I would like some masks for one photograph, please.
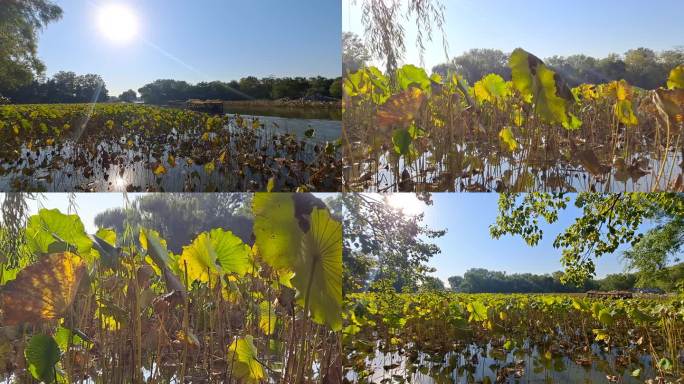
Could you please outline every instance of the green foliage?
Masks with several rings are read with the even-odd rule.
[[[492,271],[480,268],[472,268],[465,272],[463,276],[453,276],[449,278],[451,290],[455,292],[472,293],[582,293],[588,290],[603,289],[609,285],[602,280],[586,280],[579,286],[568,284],[564,284],[561,280],[562,272],[555,272],[549,276],[549,274],[539,275],[527,273],[515,273],[511,274],[498,271]],[[612,287],[608,289],[616,289]]]
[[[397,74],[397,81],[398,85],[401,90],[407,90],[411,87],[416,87],[424,91],[430,90],[431,81],[424,69],[408,64],[398,69]]]
[[[340,330],[342,325],[341,320],[342,292],[342,227],[340,222],[331,217],[327,209],[313,208],[310,218],[310,230],[304,234],[296,260],[292,269],[295,274],[292,280],[292,284],[298,291],[298,302],[305,308],[310,309],[313,320],[320,324],[326,324],[334,330]]]
[[[102,77],[96,74],[77,75],[76,73],[69,71],[61,71],[46,80],[34,81],[18,89],[8,93],[13,102],[26,104],[33,103],[90,103],[94,100],[98,102],[104,102],[108,100],[108,91]]]
[[[249,270],[251,263],[251,250],[249,246],[244,244],[242,240],[231,232],[216,228],[210,231],[209,236],[211,241],[211,245],[216,254],[217,262],[226,273],[234,273],[240,276],[244,276]]]
[[[0,61],[0,95],[29,83],[36,77],[44,72],[44,64],[40,61],[37,52],[38,31],[42,28],[46,27],[49,23],[60,19],[62,15],[62,9],[52,1],[46,0],[25,0],[21,1],[3,2],[3,9],[0,13]]]
[[[284,272],[291,271],[295,273],[291,283],[298,291],[297,300],[305,309],[311,312],[313,320],[321,324],[326,324],[337,331],[341,326],[342,274],[342,230],[341,223],[331,217],[327,209],[320,208],[322,202],[308,199],[298,200],[293,194],[271,193],[259,193],[254,196],[253,205],[255,218],[254,231],[257,239],[255,243],[260,255],[271,267]]]
[[[499,133],[499,137],[504,145],[508,148],[511,152],[516,150],[518,147],[518,143],[510,127],[504,127]]]
[[[348,74],[344,77],[343,84],[343,92],[345,96],[350,97],[363,96],[361,97],[369,96],[374,103],[379,104],[383,104],[390,96],[390,86],[389,79],[385,76],[376,67],[368,67],[353,73]]]
[[[66,215],[55,209],[52,210],[42,209],[37,214],[29,218],[26,229],[26,236],[29,246],[34,253],[41,254],[53,253],[59,251],[56,247],[60,247],[65,242],[69,248],[78,250],[79,255],[87,256],[92,246],[92,241],[85,233],[84,226],[78,215]]]
[[[270,302],[266,301],[262,301],[259,305],[260,312],[259,315],[259,328],[267,335],[271,335],[274,333],[277,321],[277,315],[275,309],[276,308],[274,304]]]
[[[133,90],[128,90],[119,95],[118,99],[121,101],[130,103],[135,101],[137,98],[137,93]]]
[[[178,263],[182,272],[186,266],[190,280],[209,281],[212,275],[219,275],[225,273],[234,273],[241,277],[247,272],[251,264],[251,252],[250,247],[243,243],[241,239],[229,232],[221,229],[214,229],[209,232],[200,233],[189,246],[184,247]]]
[[[343,258],[344,289],[346,293],[362,290],[367,290],[375,280],[388,281],[398,290],[417,290],[421,282],[432,270],[427,264],[431,257],[441,251],[433,240],[445,235],[446,231],[431,228],[425,225],[423,215],[412,216],[406,215],[400,210],[390,205],[384,196],[368,194],[344,194],[336,199],[344,213]],[[429,196],[418,195],[429,202]]]
[[[613,252],[622,244],[636,245],[642,236],[639,232],[639,226],[646,220],[654,218],[656,215],[677,216],[684,212],[684,200],[681,195],[669,193],[636,193],[607,195],[586,193],[576,195],[574,205],[583,212],[574,222],[555,238],[553,246],[562,250],[563,255],[561,261],[565,268],[564,280],[579,283],[594,273],[595,266],[593,259]],[[522,196],[502,193],[499,200],[499,215],[495,224],[490,227],[491,237],[498,238],[506,234],[520,235],[529,245],[535,246],[544,234],[538,225],[540,218],[551,224],[558,220],[558,211],[565,209],[570,200],[565,194],[532,193]]]
[[[488,316],[487,307],[481,302],[476,300],[467,304],[467,309],[470,314],[469,317],[469,321],[481,322],[487,320]]]
[[[518,47],[511,55],[510,62],[512,73],[512,82],[516,89],[520,91],[525,101],[534,104],[536,114],[544,121],[551,123],[560,123],[567,129],[578,129],[581,125],[581,121],[567,110],[569,106],[574,99],[566,85],[555,72],[549,69],[541,60]]]
[[[637,271],[638,284],[643,287],[651,287],[666,283],[662,288],[669,290],[675,289],[672,283],[678,280],[677,268],[667,268],[674,261],[678,261],[677,256],[684,245],[684,219],[680,216],[675,216],[671,220],[665,219],[659,225],[645,233],[643,237],[632,248],[625,251],[623,255],[631,270]]]
[[[467,82],[474,84],[479,80],[490,74],[494,74],[498,75],[504,79],[510,80],[511,76],[511,71],[508,66],[509,56],[500,50],[490,49],[472,49],[454,58],[448,64],[441,64],[434,67],[432,71],[445,75],[450,72],[454,72],[462,75]]]
[[[348,353],[349,369],[364,378],[376,372],[377,366],[369,363],[401,351],[405,356],[400,369],[387,365],[383,368],[397,381],[406,380],[426,362],[411,356],[428,356],[439,368],[422,371],[425,376],[438,380],[443,378],[447,383],[455,377],[467,377],[468,369],[476,370],[476,364],[467,366],[474,345],[482,349],[494,368],[482,370],[482,375],[493,380],[504,373],[498,367],[513,367],[510,358],[522,359],[530,355],[529,367],[534,367],[536,374],[549,374],[540,364],[548,364],[546,369],[561,372],[565,370],[560,364],[585,365],[584,360],[594,363],[593,369],[610,375],[627,374],[640,370],[635,374],[645,381],[663,375],[665,380],[676,379],[682,375],[682,367],[677,361],[684,322],[680,314],[681,298],[594,299],[578,295],[468,294],[429,292],[399,294],[385,288],[373,292],[350,294],[345,297],[345,324],[342,347]],[[653,372],[641,361],[624,361],[620,367],[609,366],[606,356],[629,347],[642,349],[637,356],[651,359],[660,372]],[[450,360],[454,355],[466,364],[466,369],[458,371]],[[518,374],[530,379],[536,377],[526,371]],[[600,348],[601,352],[591,352],[595,348]],[[539,350],[534,355],[528,350]],[[666,329],[659,324],[668,324]]]
[[[480,104],[487,102],[497,105],[501,105],[510,96],[511,92],[509,85],[504,80],[502,77],[496,74],[490,74],[477,81],[473,86],[476,99]]]
[[[133,199],[131,206],[127,209],[120,208],[105,211],[96,215],[94,222],[100,228],[112,228],[121,239],[126,222],[135,227],[145,228],[156,231],[164,239],[169,250],[175,253],[181,253],[183,246],[192,242],[198,233],[207,232],[215,228],[222,228],[230,231],[245,242],[249,242],[252,231],[253,222],[251,218],[251,195],[238,193],[232,194],[187,194],[165,193],[140,196]]]
[[[229,346],[227,361],[233,364],[236,378],[245,383],[252,383],[256,384],[261,383],[266,376],[264,369],[258,359],[257,350],[253,342],[253,338],[250,334],[242,338],[237,339]]]
[[[59,361],[61,353],[56,341],[52,337],[45,335],[33,335],[29,341],[24,352],[29,371],[35,379],[48,384],[55,382],[56,378],[56,365]]]
[[[342,32],[342,70],[343,74],[355,72],[365,67],[367,62],[371,59],[370,54],[369,54],[360,37],[354,33],[350,32]]]
[[[582,84],[595,84],[625,79],[635,86],[646,89],[653,89],[663,86],[663,80],[671,70],[681,64],[684,60],[684,50],[679,48],[657,52],[647,49],[641,48],[630,50],[621,55],[612,53],[604,57],[594,57],[581,54],[566,56],[554,56],[544,59],[545,63],[557,73],[561,73],[570,86],[576,87]],[[498,74],[508,81],[511,77],[511,72],[507,65],[509,60],[509,55],[499,50],[487,49],[473,49],[453,59],[448,63],[436,65],[432,71],[445,75],[449,71],[462,74],[466,80],[472,84],[488,74]]]
[[[392,141],[394,146],[394,150],[397,154],[401,155],[405,155],[409,154],[412,139],[407,129],[396,129],[392,136]]]
[[[323,202],[309,194],[274,193],[255,196],[254,202],[256,224],[261,226],[261,232],[255,231],[256,244],[268,244],[275,228],[262,225],[270,220],[296,230],[280,245],[296,252],[277,269],[265,262],[259,246],[251,247],[229,231],[217,228],[198,234],[179,256],[168,251],[166,241],[158,232],[142,227],[136,240],[130,221],[125,223],[122,237],[109,229],[99,230],[99,236],[88,237],[74,215],[57,215],[58,211],[41,211],[35,218],[48,219],[50,226],[36,227],[32,235],[37,239],[56,231],[70,239],[84,237],[97,239],[97,245],[83,251],[89,254],[111,246],[121,256],[107,263],[94,262],[86,268],[76,247],[73,253],[48,254],[32,264],[28,256],[22,257],[17,278],[8,284],[9,271],[2,269],[0,293],[0,321],[10,330],[0,335],[0,367],[7,367],[10,358],[3,352],[7,347],[25,351],[29,369],[16,375],[19,380],[26,380],[29,371],[37,379],[52,383],[60,359],[65,366],[64,381],[72,381],[86,362],[77,358],[96,344],[102,356],[111,356],[118,347],[117,340],[127,339],[139,360],[127,359],[114,362],[115,367],[87,361],[102,371],[93,377],[112,377],[114,371],[142,377],[143,368],[157,361],[161,345],[172,346],[186,355],[184,368],[176,364],[165,366],[169,373],[156,373],[161,380],[197,369],[208,359],[226,364],[226,357],[210,356],[209,352],[228,347],[226,373],[234,381],[258,383],[278,379],[299,383],[298,377],[314,380],[330,377],[339,366],[331,362],[340,358],[336,333],[342,326],[342,226]],[[13,332],[24,328],[29,336],[39,328],[54,335],[54,340],[48,336],[34,335],[27,345],[23,332]],[[68,233],[53,222],[67,221]],[[289,210],[274,209],[280,203],[287,205]],[[267,253],[278,254],[276,249],[265,247]],[[212,328],[211,338],[201,335]],[[0,368],[0,377],[6,377],[7,371]],[[308,340],[325,341],[321,346]],[[151,222],[162,219],[151,214]]]
[[[673,69],[670,73],[669,78],[667,82],[668,89],[684,89],[684,64],[682,64]]]
[[[253,210],[255,218],[254,227],[254,233],[257,239],[255,243],[261,258],[272,267],[278,270],[288,270],[294,265],[301,245],[301,230],[296,224],[294,202],[291,195],[279,193],[267,194],[259,193],[254,196],[253,203]]]
[[[194,85],[183,81],[161,79],[145,85],[138,89],[140,96],[147,104],[165,104],[173,100],[204,99],[214,99],[230,101],[245,100],[279,99],[283,98],[298,99],[306,97],[332,97],[331,88],[336,79],[332,79],[320,77],[305,78],[301,77],[269,78],[256,79],[258,78],[251,76],[236,81],[224,82],[219,81],[203,82]]]
[[[428,291],[444,291],[445,289],[444,283],[438,278],[433,276],[427,276],[422,279],[422,283],[420,287],[419,291],[423,292]]]

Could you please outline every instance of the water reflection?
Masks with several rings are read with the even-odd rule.
[[[591,351],[582,358],[572,358],[557,351],[544,351],[541,347],[526,345],[521,348],[517,348],[509,352],[500,347],[471,345],[460,351],[456,351],[445,354],[421,352],[409,349],[386,354],[377,349],[375,355],[366,359],[366,369],[359,372],[358,367],[345,371],[346,381],[354,383],[402,383],[407,382],[421,384],[464,383],[594,383],[617,382],[629,384],[643,383],[644,378],[654,377],[655,373],[650,356],[642,356],[633,361],[628,360],[617,350],[606,352],[595,344],[591,347]],[[632,373],[638,369],[640,374],[633,378]]]
[[[136,134],[127,137],[98,139],[95,143],[84,140],[37,148],[25,145],[18,150],[9,147],[0,151],[0,191],[50,191],[55,192],[86,191],[160,191],[245,191],[264,190],[270,178],[275,178],[277,190],[294,190],[305,184],[309,190],[335,191],[340,189],[340,157],[332,143],[339,138],[341,127],[340,122],[275,118],[239,117],[241,123],[237,124],[238,117],[231,117],[228,124],[216,132],[206,133],[202,131],[181,134],[175,130],[151,138]]]
[[[632,153],[607,159],[609,154],[590,152],[576,153],[572,156],[526,152],[515,156],[501,151],[496,144],[489,146],[484,143],[473,143],[450,148],[423,148],[424,152],[408,161],[406,156],[398,156],[391,150],[381,151],[377,156],[354,162],[345,168],[345,179],[349,190],[375,192],[403,192],[420,191],[443,192],[515,192],[536,191],[559,192],[645,192],[677,189],[678,184],[681,188],[684,165],[684,156],[681,152],[669,151],[665,155],[652,153]]]

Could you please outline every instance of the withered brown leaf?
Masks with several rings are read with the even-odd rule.
[[[0,306],[3,312],[2,324],[7,325],[16,325],[22,323],[36,323],[47,320],[53,320],[61,317],[73,302],[80,282],[86,271],[86,265],[79,256],[69,252],[62,252],[48,255],[19,272],[15,280],[11,281],[0,289]]]
[[[416,118],[426,98],[426,94],[417,88],[411,88],[403,92],[392,96],[382,105],[378,109],[376,115],[376,120],[378,125],[381,129],[388,128],[405,128]]]

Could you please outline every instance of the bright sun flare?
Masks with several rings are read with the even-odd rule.
[[[422,201],[417,198],[414,194],[408,193],[396,193],[388,197],[389,204],[394,207],[400,209],[406,214],[412,216],[418,215],[423,212],[426,206]]]
[[[130,41],[138,34],[138,20],[135,14],[129,7],[118,4],[110,4],[100,8],[98,16],[98,23],[101,33],[111,41],[119,43],[125,43]]]

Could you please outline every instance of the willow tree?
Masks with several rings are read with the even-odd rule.
[[[443,45],[446,57],[448,46],[444,29],[445,21],[445,7],[442,0],[353,0],[354,4],[360,3],[362,12],[362,23],[365,29],[364,33],[367,47],[372,55],[385,63],[387,73],[391,74],[396,72],[399,63],[403,58],[406,50],[404,22],[413,21],[417,28],[416,46],[419,48],[421,61],[425,50],[426,43],[431,42],[435,31],[441,32]]]

